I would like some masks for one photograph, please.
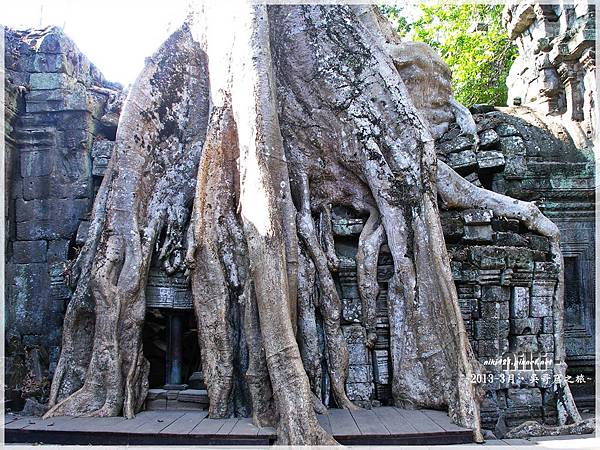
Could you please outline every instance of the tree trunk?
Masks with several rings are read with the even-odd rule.
[[[95,206],[92,233],[75,267],[81,274],[66,316],[62,355],[53,384],[50,415],[134,415],[145,396],[147,364],[141,351],[145,283],[152,251],[157,245],[167,272],[183,271],[183,252],[191,278],[202,360],[210,401],[209,417],[225,417],[249,413],[257,425],[277,424],[279,444],[329,444],[335,441],[319,426],[314,409],[321,410],[321,361],[326,360],[334,399],[339,407],[357,409],[345,393],[349,352],[340,326],[341,302],[333,280],[339,266],[331,232],[331,207],[343,206],[369,216],[359,240],[357,272],[368,347],[376,342],[377,259],[382,242],[386,241],[395,264],[388,297],[392,366],[392,390],[395,404],[403,407],[448,409],[453,422],[472,428],[475,440],[482,441],[479,418],[480,392],[470,377],[481,369],[472,353],[463,324],[437,209],[438,186],[444,200],[462,208],[481,200],[499,214],[517,218],[543,235],[556,232],[528,203],[516,209],[499,196],[480,189],[475,196],[454,172],[436,159],[429,121],[431,105],[414,105],[399,72],[398,58],[389,57],[390,48],[397,52],[398,41],[372,7],[239,5],[234,11],[205,3],[192,22],[173,35],[148,64],[130,93],[119,126],[116,151]],[[447,111],[456,111],[466,128],[472,122],[451,98],[447,68],[425,70],[428,86],[438,90]],[[316,315],[323,321],[325,355],[320,354]],[[86,332],[95,328],[93,340]]]
[[[159,248],[165,267],[172,271],[182,262],[183,232],[189,215],[187,206],[193,198],[197,166],[205,135],[209,103],[205,56],[185,26],[171,36],[152,58],[136,81],[124,106],[117,134],[117,144],[94,206],[94,217],[87,242],[75,265],[74,278],[79,281],[66,313],[63,336],[63,347],[52,386],[49,415],[71,415],[107,416],[121,414],[131,417],[140,409],[146,396],[148,364],[142,353],[141,334],[145,311],[145,288],[150,259],[155,246]],[[164,240],[159,238],[163,230]]]

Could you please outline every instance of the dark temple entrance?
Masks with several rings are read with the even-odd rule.
[[[146,402],[146,410],[163,409],[183,409],[202,410],[208,406],[207,394],[200,369],[200,353],[197,336],[197,326],[193,311],[191,290],[187,278],[179,273],[169,276],[155,263],[149,273],[146,294],[146,305],[147,309],[144,328],[143,343],[144,353],[150,364],[149,384],[150,388]]]

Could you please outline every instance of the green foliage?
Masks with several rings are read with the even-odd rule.
[[[399,34],[406,40],[425,42],[437,50],[452,71],[452,82],[456,99],[467,106],[477,103],[485,103],[499,106],[506,105],[507,97],[506,77],[517,54],[517,49],[510,41],[501,20],[503,5],[479,4],[460,4],[448,2],[422,4],[415,9],[404,6],[381,6],[381,10],[391,21]],[[410,15],[417,16],[411,21]]]

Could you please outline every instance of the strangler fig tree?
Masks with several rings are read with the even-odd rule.
[[[337,406],[357,409],[345,393],[349,353],[340,327],[341,303],[332,275],[339,268],[331,231],[331,208],[342,205],[369,217],[358,240],[357,275],[370,346],[375,341],[373,304],[377,295],[377,262],[381,244],[387,242],[395,265],[388,292],[393,398],[396,406],[446,409],[454,422],[473,429],[475,440],[482,441],[479,416],[480,393],[470,377],[481,370],[472,352],[462,320],[440,223],[438,196],[452,208],[491,208],[497,215],[518,219],[531,229],[551,238],[556,262],[561,263],[557,228],[532,205],[473,186],[436,158],[433,140],[455,119],[466,133],[475,134],[474,122],[467,110],[452,99],[448,67],[428,47],[400,42],[374,7],[238,5],[234,10],[219,2],[198,7],[190,21],[173,34],[149,60],[128,94],[120,120],[115,151],[95,202],[89,238],[70,273],[76,287],[65,318],[62,352],[52,386],[49,415],[132,416],[141,408],[147,392],[148,364],[142,353],[145,289],[151,257],[156,252],[168,273],[183,271],[190,274],[204,372],[210,401],[210,418],[250,414],[257,425],[276,425],[280,444],[326,444],[336,442],[319,426],[315,411],[321,411],[319,349],[316,343],[315,313],[322,319],[331,391]],[[556,287],[556,368],[563,371],[561,284]],[[577,413],[567,388],[562,409],[576,419]]]

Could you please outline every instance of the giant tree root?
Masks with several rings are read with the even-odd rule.
[[[322,369],[319,337],[317,328],[316,309],[316,299],[317,295],[315,286],[316,276],[315,266],[302,248],[299,254],[298,291],[298,342],[304,367],[306,371],[310,381],[312,391],[319,400],[321,397]]]
[[[193,196],[195,174],[205,132],[208,107],[205,56],[192,38],[188,27],[184,26],[170,37],[149,62],[132,89],[124,107],[117,135],[117,143],[110,165],[94,207],[94,216],[88,240],[75,267],[78,284],[73,298],[68,307],[64,327],[63,346],[51,392],[50,409],[46,416],[65,415],[109,416],[121,413],[130,418],[141,407],[146,396],[148,363],[142,353],[141,333],[145,310],[145,284],[152,252],[162,229],[166,228],[169,243],[177,239],[175,230],[182,230],[188,215],[187,205]],[[170,259],[172,251],[162,252],[163,259]]]
[[[358,251],[356,257],[358,287],[361,300],[363,320],[367,331],[367,347],[372,348],[376,342],[377,338],[376,330],[377,320],[377,307],[376,302],[379,291],[379,284],[377,278],[377,266],[380,248],[385,240],[385,231],[380,221],[379,213],[374,208],[370,214],[359,237]]]
[[[527,421],[508,431],[504,437],[504,439],[515,439],[548,436],[571,435],[578,435],[591,434],[595,432],[595,428],[596,422],[594,418],[590,418],[573,424],[568,425],[550,426],[541,424],[535,421]]]
[[[348,367],[348,352],[345,338],[340,327],[341,303],[329,269],[328,260],[326,254],[320,246],[310,208],[310,195],[307,176],[303,174],[300,178],[300,200],[302,205],[297,217],[297,228],[309,255],[313,262],[319,279],[320,295],[319,306],[323,319],[323,325],[325,331],[329,373],[334,396],[339,406],[349,409],[358,409],[348,398],[345,392],[345,384]],[[331,239],[330,247],[334,244]]]
[[[470,374],[479,368],[472,355],[460,315],[456,293],[443,240],[436,204],[433,142],[426,127],[409,101],[409,97],[391,60],[367,30],[359,25],[351,7],[276,7],[270,9],[276,78],[280,107],[279,118],[291,174],[299,190],[296,205],[301,212],[299,225],[305,243],[310,235],[309,211],[318,211],[321,206],[329,204],[346,206],[361,211],[374,209],[378,212],[393,260],[394,270],[388,292],[394,401],[401,406],[450,408],[452,417],[458,422],[474,429],[476,439],[480,440],[477,388],[470,384]],[[367,306],[371,303],[375,289],[368,287],[378,246],[368,247],[368,235],[373,232],[371,222],[361,240],[361,276],[363,300]],[[318,58],[323,52],[336,58]],[[306,205],[306,197],[310,197],[310,206]]]
[[[322,5],[269,6],[244,3],[233,11],[218,4],[204,3],[191,25],[174,34],[156,54],[130,92],[119,127],[116,150],[95,207],[93,231],[75,269],[82,275],[66,316],[63,350],[52,389],[52,415],[132,415],[141,407],[147,386],[147,363],[141,350],[145,284],[150,260],[155,247],[168,274],[183,270],[183,250],[191,281],[212,418],[251,413],[256,425],[277,424],[278,444],[323,445],[336,443],[319,425],[314,411],[324,409],[315,394],[319,394],[321,361],[316,321],[319,314],[325,331],[325,353],[335,401],[344,408],[355,408],[345,391],[349,353],[340,327],[341,303],[331,274],[339,269],[331,229],[330,207],[339,206],[370,214],[359,240],[357,276],[369,346],[375,343],[376,263],[382,241],[387,241],[394,267],[388,293],[392,370],[392,393],[396,406],[448,409],[452,421],[472,429],[475,441],[482,441],[479,415],[480,389],[469,381],[481,369],[468,343],[437,209],[437,193],[452,207],[488,207],[500,215],[518,218],[533,230],[553,238],[555,262],[561,266],[557,229],[529,204],[475,188],[436,159],[429,118],[444,117],[454,109],[466,129],[472,125],[464,110],[451,102],[447,69],[438,97],[445,101],[443,114],[425,114],[425,103],[416,108],[401,78],[397,61],[388,55],[380,18],[372,8]],[[555,298],[556,368],[563,370],[561,283]],[[575,420],[574,406],[567,385],[562,408]],[[440,65],[430,58],[424,72]],[[94,338],[80,338],[93,327]],[[190,219],[187,237],[182,233]]]

